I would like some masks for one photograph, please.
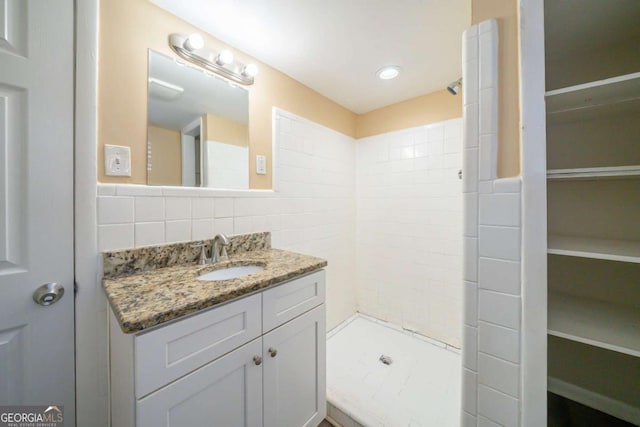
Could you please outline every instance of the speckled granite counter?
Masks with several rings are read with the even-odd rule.
[[[103,285],[111,306],[124,333],[134,333],[262,289],[325,267],[328,263],[323,259],[258,245],[259,249],[234,251],[229,254],[229,260],[203,266],[195,264],[189,257],[184,259],[189,264],[181,263],[151,270],[146,262],[141,263],[147,266],[146,271],[125,275],[121,271],[132,273],[131,269],[120,269],[120,274],[114,274],[112,259],[128,259],[130,263],[141,262],[141,256],[135,250],[105,253],[105,275]],[[201,281],[196,278],[207,272],[238,265],[264,265],[264,270],[241,278],[219,281]],[[155,250],[169,252],[170,244]]]

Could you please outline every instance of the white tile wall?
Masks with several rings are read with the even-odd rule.
[[[272,231],[272,246],[323,257],[328,260],[328,327],[331,328],[356,312],[355,290],[355,141],[351,138],[285,112],[276,111],[275,127],[278,146],[276,156],[279,160],[276,185],[279,191],[225,192],[207,189],[103,184],[98,185],[98,231],[100,251],[122,249],[173,242],[212,238],[216,233],[239,234],[262,231]]]
[[[462,251],[462,184],[457,173],[462,167],[462,119],[455,119],[425,126],[364,138],[357,144],[357,275],[358,309],[363,313],[394,323],[460,348],[462,326],[462,277],[461,273]]]
[[[520,422],[520,394],[521,382],[520,361],[521,289],[521,178],[497,179],[497,135],[498,127],[497,24],[495,20],[488,20],[465,31],[463,46],[464,160],[464,225],[465,331],[463,344],[464,386],[463,401],[468,403],[462,407],[461,424],[465,426],[518,426]]]

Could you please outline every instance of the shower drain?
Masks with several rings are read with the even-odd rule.
[[[393,362],[392,358],[390,356],[382,355],[381,355],[379,359],[380,362],[386,365],[391,365]]]

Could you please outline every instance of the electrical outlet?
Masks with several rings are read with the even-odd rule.
[[[256,173],[262,175],[266,175],[267,173],[266,156],[262,155],[257,155],[256,158]]]
[[[126,146],[118,146],[105,144],[104,148],[105,162],[105,174],[108,176],[131,176],[131,154],[130,147]]]

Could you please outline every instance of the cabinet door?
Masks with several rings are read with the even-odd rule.
[[[239,427],[262,427],[262,365],[257,365],[253,358],[262,354],[261,339],[257,339],[208,364],[137,402],[137,427],[199,427],[210,426]]]
[[[264,372],[263,398],[264,402],[264,427],[316,427],[326,416],[326,363],[325,308],[323,304],[263,336]]]

